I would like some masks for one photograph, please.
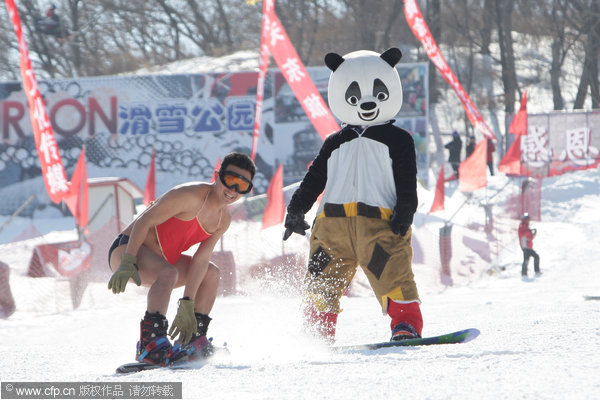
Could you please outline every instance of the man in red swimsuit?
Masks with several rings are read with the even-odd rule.
[[[141,334],[136,357],[138,361],[164,365],[177,360],[209,355],[214,350],[205,336],[210,320],[209,314],[216,298],[220,276],[219,268],[209,260],[214,247],[230,225],[231,217],[227,207],[252,189],[252,182],[256,169],[254,163],[247,155],[240,153],[230,153],[223,159],[217,180],[213,183],[191,182],[175,186],[163,195],[121,232],[109,249],[109,263],[113,274],[107,286],[116,294],[123,292],[129,280],[149,288],[146,313],[141,323]],[[174,340],[178,335],[178,343],[173,347],[167,337],[168,323],[166,313],[173,288],[185,286],[184,297],[180,299],[177,313],[168,333]],[[197,243],[201,243],[193,256],[181,254]]]

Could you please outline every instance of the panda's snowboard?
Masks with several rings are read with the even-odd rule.
[[[442,344],[453,344],[469,342],[479,336],[480,332],[478,329],[472,328],[437,336],[420,338],[408,339],[393,341],[374,343],[332,347],[333,351],[338,352],[344,352],[358,350],[375,350],[383,348],[411,346],[437,345]]]

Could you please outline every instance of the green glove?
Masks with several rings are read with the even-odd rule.
[[[135,256],[125,253],[124,253],[119,267],[113,274],[108,283],[108,289],[113,291],[113,293],[117,294],[125,291],[125,288],[130,278],[132,277],[137,286],[141,286],[141,281],[137,267],[137,260]]]
[[[183,344],[189,343],[192,337],[197,331],[197,323],[194,311],[194,305],[193,301],[186,297],[179,300],[179,305],[177,313],[168,333],[173,340],[179,334],[179,342]]]

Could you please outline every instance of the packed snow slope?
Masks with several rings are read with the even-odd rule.
[[[541,256],[542,277],[523,281],[520,276],[520,255],[515,238],[513,250],[502,262],[506,269],[465,285],[446,288],[425,278],[418,268],[415,272],[421,293],[425,335],[434,335],[471,327],[481,330],[480,338],[465,344],[359,351],[337,354],[303,336],[299,316],[300,296],[282,286],[260,285],[244,288],[245,295],[217,298],[209,333],[217,344],[227,342],[231,353],[185,370],[161,369],[123,376],[114,374],[116,366],[133,360],[140,320],[145,308],[145,290],[130,284],[125,293],[115,296],[100,283],[89,286],[82,306],[74,311],[39,313],[20,309],[19,304],[27,301],[31,278],[21,276],[30,257],[31,245],[17,243],[0,245],[0,258],[12,266],[11,283],[18,309],[8,320],[0,320],[0,381],[49,381],[90,382],[125,381],[150,382],[169,381],[182,382],[185,399],[521,399],[600,399],[600,301],[586,300],[585,296],[600,296],[600,171],[591,170],[543,180],[542,221],[533,224],[539,232],[533,244]],[[360,297],[344,298],[337,333],[338,345],[387,340],[389,335],[389,319],[383,316],[375,298],[368,294]],[[167,317],[172,321],[180,292],[175,292]],[[49,232],[46,240],[61,239],[62,232]]]

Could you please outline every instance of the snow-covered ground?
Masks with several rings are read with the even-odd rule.
[[[541,256],[542,277],[521,281],[518,248],[506,253],[501,263],[508,266],[504,272],[486,275],[469,283],[446,288],[430,276],[423,266],[415,266],[415,272],[421,293],[425,335],[434,335],[471,327],[481,330],[479,338],[467,344],[361,351],[338,355],[304,337],[299,330],[299,297],[292,291],[244,288],[245,295],[218,298],[212,314],[213,320],[209,332],[218,345],[227,341],[231,354],[187,370],[156,370],[124,376],[113,374],[118,365],[133,360],[140,319],[145,308],[145,290],[130,284],[124,294],[114,296],[103,283],[89,285],[80,308],[72,311],[58,294],[67,289],[65,282],[55,281],[41,289],[39,281],[22,276],[31,255],[32,240],[0,245],[0,259],[11,266],[11,285],[18,311],[6,320],[0,320],[0,381],[137,382],[182,382],[184,399],[517,399],[600,399],[600,301],[585,300],[584,296],[600,296],[600,170],[590,170],[544,180],[541,222],[532,223],[539,233],[533,244]],[[377,301],[368,293],[364,296],[344,298],[338,326],[337,343],[348,344],[387,340],[389,335],[388,318],[382,316]],[[72,239],[73,231],[50,231],[50,225],[35,221],[46,242]],[[167,316],[172,320],[180,293],[176,291]],[[17,234],[22,228],[17,220],[5,228]],[[31,305],[34,300],[51,304],[40,304],[38,310]],[[489,184],[504,184],[500,177]],[[461,213],[469,213],[468,205]]]

